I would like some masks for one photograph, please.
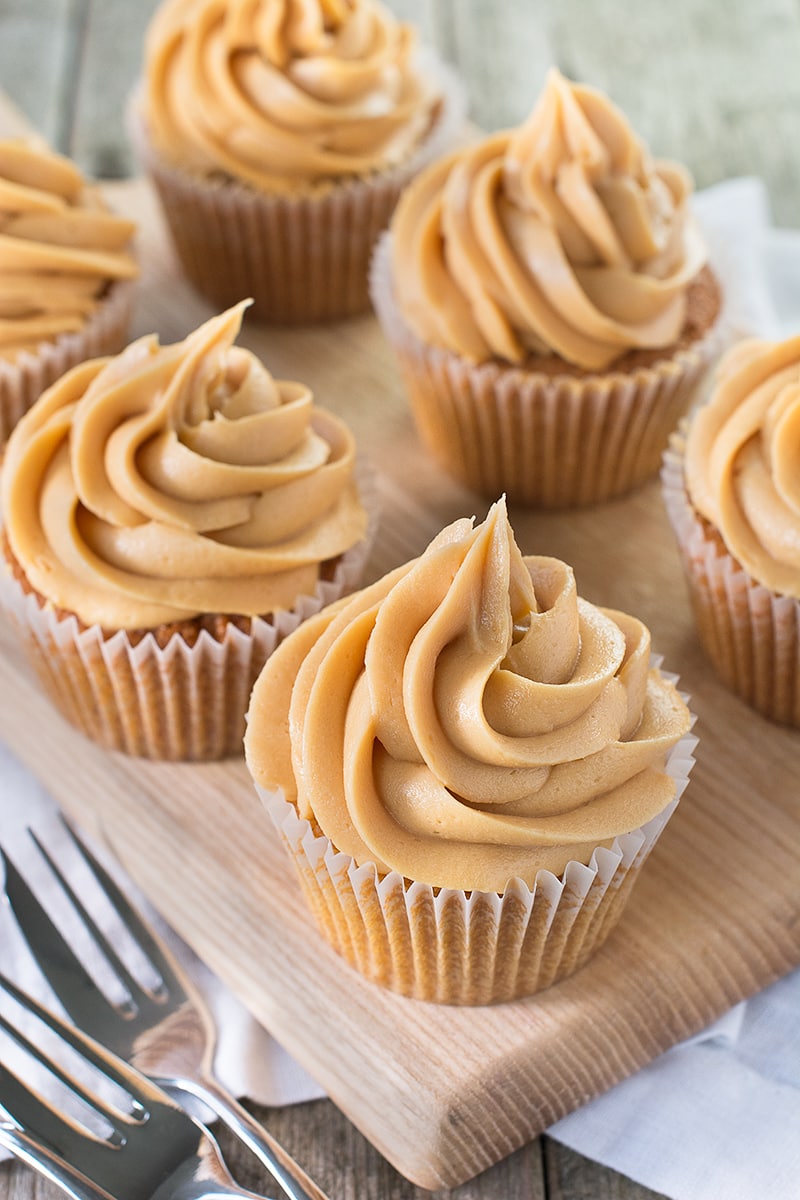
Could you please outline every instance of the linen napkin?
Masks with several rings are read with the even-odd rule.
[[[749,1200],[769,1194],[771,1200],[797,1200],[800,1171],[800,974],[799,970],[751,1000],[737,1006],[705,1032],[675,1048],[625,1082],[552,1127],[549,1134],[578,1151],[676,1200]],[[725,275],[736,283],[727,289],[728,321],[736,333],[759,332],[778,337],[800,328],[800,235],[770,230],[767,196],[759,180],[740,178],[707,190],[696,197],[696,210],[710,244],[714,261],[725,263]],[[322,1096],[319,1086],[280,1047],[173,934],[166,938],[204,992],[217,1016],[221,1035],[216,1067],[221,1079],[237,1094],[273,1106]],[[46,843],[59,836],[54,805],[41,786],[0,741],[0,837],[22,869],[33,850],[23,826],[32,825]],[[7,907],[0,904],[0,966],[44,1000],[52,1002],[49,990],[29,956]],[[163,933],[164,928],[142,898],[129,891]]]

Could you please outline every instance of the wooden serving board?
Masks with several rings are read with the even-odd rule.
[[[132,877],[178,932],[327,1090],[335,1102],[402,1173],[427,1188],[457,1185],[521,1145],[559,1118],[617,1082],[800,962],[800,892],[796,854],[800,838],[800,733],[769,725],[716,683],[696,641],[672,536],[655,482],[630,497],[590,511],[550,515],[511,508],[511,520],[523,553],[555,554],[574,565],[580,593],[595,602],[628,610],[646,621],[667,669],[678,671],[698,716],[698,760],[688,791],[640,879],[626,914],[602,952],[577,975],[540,996],[487,1009],[453,1009],[402,999],[361,979],[318,936],[286,858],[240,761],[208,765],[154,764],[103,752],[67,726],[38,691],[5,625],[0,624],[0,733],[74,819],[104,836]],[[373,317],[302,331],[246,327],[242,342],[258,352],[276,376],[307,380],[320,403],[343,414],[379,473],[385,512],[367,577],[374,578],[421,551],[441,526],[462,515],[483,516],[489,504],[446,479],[418,444],[390,352]],[[180,338],[212,312],[179,278],[149,189],[136,182],[110,188],[112,202],[139,220],[144,275],[134,333],[157,330],[165,342]]]

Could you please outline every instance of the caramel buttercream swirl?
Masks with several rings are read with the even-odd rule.
[[[245,305],[239,305],[195,330],[183,343],[161,347],[154,335],[137,340],[116,358],[93,360],[69,372],[36,403],[10,437],[3,472],[3,509],[9,546],[31,585],[57,608],[73,612],[86,624],[115,629],[149,628],[206,613],[257,615],[291,607],[299,595],[313,593],[321,565],[360,541],[367,523],[354,480],[355,447],[351,433],[337,417],[313,405],[311,391],[299,383],[276,381],[253,354],[234,345]]]
[[[21,352],[34,350],[40,343],[53,341],[63,334],[81,331],[112,280],[135,278],[138,269],[128,248],[135,230],[134,223],[108,212],[97,189],[88,186],[78,169],[67,159],[35,140],[0,139],[0,359],[15,360]]]
[[[586,370],[603,370],[629,350],[667,348],[677,341],[685,323],[688,286],[706,263],[706,250],[687,206],[692,184],[688,172],[677,164],[653,160],[622,114],[600,91],[570,83],[554,69],[530,118],[519,130],[499,133],[430,167],[408,187],[393,220],[393,274],[397,300],[407,321],[425,343],[448,349],[474,362],[496,357],[519,364],[530,355],[553,355]]]
[[[144,116],[154,145],[169,161],[199,174],[219,173],[266,191],[285,190],[392,168],[410,157],[431,126],[440,94],[416,66],[414,33],[374,0],[169,0],[157,12],[146,39]]]
[[[663,767],[667,753],[689,726],[689,712],[672,684],[649,666],[649,631],[635,618],[593,606],[578,597],[572,570],[557,559],[521,556],[500,502],[481,526],[465,520],[446,528],[420,558],[304,624],[268,662],[253,692],[246,743],[248,762],[258,784],[279,789],[346,855],[429,885],[500,892],[514,876],[532,885],[539,868],[561,872],[571,858],[588,862],[593,849],[639,827],[669,804],[676,786]]]
[[[718,530],[728,550],[756,581],[775,592],[800,599],[800,336],[776,343],[750,338],[734,347],[720,363],[709,402],[697,411],[690,427],[686,450],[686,481],[695,508]]]

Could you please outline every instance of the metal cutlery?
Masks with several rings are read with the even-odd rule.
[[[0,1057],[0,1143],[77,1200],[213,1200],[224,1197],[243,1197],[256,1200],[254,1194],[235,1185],[210,1134],[152,1081],[35,1001],[0,974],[0,999],[13,1001],[14,1017],[0,1013],[0,1027],[10,1039],[7,1046],[21,1049],[26,1059],[33,1059],[38,1085],[29,1087],[8,1064],[9,1048]],[[66,1046],[78,1053],[82,1082],[64,1060]],[[49,1095],[48,1081],[60,1088],[57,1098]],[[91,1083],[82,1079],[91,1073]]]
[[[229,1093],[212,1074],[217,1032],[208,1006],[167,949],[81,839],[63,822],[70,840],[158,978],[156,985],[143,985],[128,968],[68,877],[33,830],[28,831],[128,996],[122,1003],[110,1000],[99,987],[10,858],[0,848],[0,862],[5,863],[5,888],[13,913],[35,959],[69,1017],[109,1049],[145,1073],[154,1082],[178,1098],[192,1097],[206,1105],[257,1157],[290,1200],[327,1200],[324,1194],[270,1134]]]

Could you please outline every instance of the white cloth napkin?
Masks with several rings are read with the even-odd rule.
[[[800,1175],[800,974],[799,970],[746,1003],[740,1004],[704,1033],[670,1051],[636,1075],[552,1127],[549,1134],[583,1154],[629,1176],[675,1200],[755,1200],[797,1200]],[[767,196],[758,180],[742,179],[723,184],[698,195],[696,207],[717,261],[723,261],[735,286],[728,286],[729,316],[738,332],[757,331],[776,337],[800,328],[800,235],[770,230]],[[234,1092],[273,1106],[322,1096],[319,1086],[255,1023],[239,1003],[173,935],[169,941],[205,993],[217,1015],[221,1034],[217,1065],[218,1074]],[[23,826],[32,824],[48,841],[54,827],[54,807],[43,789],[0,742],[0,840],[11,849],[20,868],[30,853]],[[30,959],[8,911],[0,904],[0,966],[47,1001],[48,988]]]

